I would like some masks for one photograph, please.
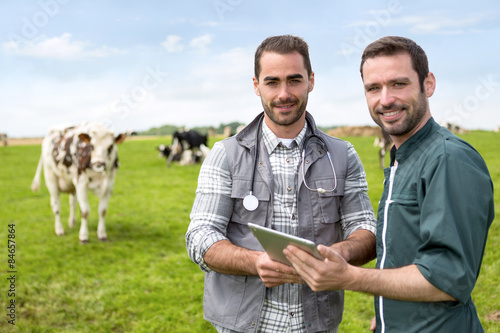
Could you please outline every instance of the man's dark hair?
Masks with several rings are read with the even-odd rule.
[[[420,84],[421,92],[424,92],[424,87],[423,83],[429,72],[428,61],[427,57],[423,49],[411,39],[395,36],[386,36],[368,45],[365,49],[362,55],[360,69],[361,76],[363,79],[363,66],[366,60],[370,58],[374,58],[380,56],[390,56],[402,54],[409,54],[411,59],[413,69],[417,72]]]
[[[308,45],[302,38],[290,35],[284,35],[280,36],[274,36],[266,38],[259,46],[256,51],[255,55],[254,74],[258,82],[261,69],[260,60],[264,52],[272,52],[280,54],[289,54],[295,52],[295,51],[302,55],[304,62],[304,66],[309,77],[311,76],[312,72],[311,62],[309,56]]]

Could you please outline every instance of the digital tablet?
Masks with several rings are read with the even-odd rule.
[[[282,263],[291,266],[290,262],[286,258],[282,251],[291,244],[309,253],[318,259],[323,260],[323,258],[318,251],[315,243],[309,240],[291,235],[268,228],[251,223],[247,223],[253,233],[267,253],[271,259]]]

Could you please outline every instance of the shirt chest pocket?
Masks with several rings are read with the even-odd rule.
[[[345,180],[338,178],[336,183],[334,179],[327,179],[317,180],[313,182],[314,186],[313,191],[311,191],[313,212],[313,218],[320,221],[322,223],[335,223],[340,221],[340,202],[344,194],[344,186]],[[316,189],[321,189],[326,190],[322,194],[321,192]]]
[[[267,217],[269,213],[269,207],[271,196],[270,190],[264,182],[257,180],[254,181],[253,188],[253,195],[257,198],[259,203],[257,208],[251,212],[244,207],[243,202],[244,198],[248,195],[251,188],[252,188],[250,180],[242,179],[233,179],[233,185],[231,194],[234,204],[233,214],[231,218],[232,222],[243,224],[250,222],[260,225],[265,226]]]

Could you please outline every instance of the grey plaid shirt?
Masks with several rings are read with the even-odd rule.
[[[205,271],[210,271],[203,259],[204,254],[215,242],[226,239],[225,234],[231,215],[223,216],[215,214],[218,195],[225,195],[230,196],[232,183],[228,166],[227,159],[223,144],[217,142],[201,168],[198,183],[197,194],[190,217],[191,221],[188,230],[191,235],[187,244],[188,253],[192,260],[200,265],[201,269]],[[298,168],[301,161],[301,148],[307,128],[307,122],[303,129],[292,142],[289,148],[283,145],[280,139],[262,122],[262,138],[269,154],[269,158],[273,171],[275,187],[274,198],[274,212],[272,222],[272,228],[292,235],[297,235],[298,220],[297,205]],[[301,294],[302,284],[284,284],[277,287],[266,289],[266,297],[262,311],[258,332],[305,332]],[[360,199],[351,204],[361,205],[357,213],[345,217],[341,206],[341,223],[344,239],[358,229],[364,229],[376,233],[376,222],[371,204],[367,196],[360,194]],[[348,143],[348,170],[359,170],[358,174],[346,180],[345,185],[345,193],[356,191],[364,194],[367,190],[366,176],[360,160],[353,146]],[[214,325],[219,332],[232,333],[233,331]],[[349,202],[342,202],[342,205],[349,205]],[[336,328],[328,333],[338,332]]]

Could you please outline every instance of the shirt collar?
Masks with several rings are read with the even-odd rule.
[[[267,150],[270,155],[281,143],[280,139],[271,131],[264,121],[262,123],[262,131],[264,143]],[[304,126],[300,133],[295,137],[293,142],[291,148],[297,147],[301,147],[303,141],[307,130],[307,120]]]
[[[417,150],[419,146],[423,144],[424,141],[433,131],[440,127],[434,120],[432,116],[423,127],[417,132],[407,140],[397,149],[393,146],[391,150],[391,167],[394,163],[394,160],[397,160],[398,162],[402,162],[416,150]]]

